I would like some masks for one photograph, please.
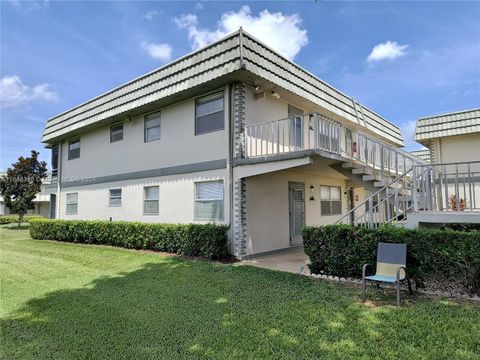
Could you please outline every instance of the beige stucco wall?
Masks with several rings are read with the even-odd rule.
[[[62,149],[62,178],[77,178],[110,175],[208,161],[228,158],[228,136],[229,100],[227,88],[223,89],[225,96],[225,129],[223,130],[199,135],[195,135],[195,97],[170,106],[158,109],[161,113],[161,139],[144,143],[144,116],[138,116],[129,121],[124,122],[124,132],[122,141],[110,143],[110,126],[103,127],[84,134],[80,136],[81,148],[80,158],[68,160],[68,141],[64,142]]]
[[[263,99],[255,100],[255,91],[252,87],[247,85],[245,88],[245,117],[246,125],[270,121],[287,118],[288,116],[288,103],[280,99],[277,99],[267,94]]]
[[[435,163],[463,162],[466,161],[480,161],[480,133],[469,134],[445,137],[433,140]]]
[[[104,220],[114,220],[135,221],[159,223],[204,223],[194,220],[194,181],[224,180],[224,220],[217,223],[228,223],[230,203],[228,193],[228,175],[226,170],[214,170],[180,175],[166,176],[145,179],[124,181],[74,187],[62,189],[59,213],[61,219]],[[159,186],[159,215],[143,215],[143,186]],[[66,194],[78,192],[78,215],[66,215]],[[109,207],[109,189],[122,188],[122,205],[118,207]]]
[[[344,193],[346,189],[346,181],[340,177],[327,177],[320,175],[314,176],[292,171],[280,171],[246,178],[246,207],[247,229],[247,255],[285,248],[290,246],[289,231],[289,193],[288,186],[289,182],[303,182],[305,186],[305,221],[307,225],[321,225],[335,223],[342,215],[322,216],[320,210],[320,185],[340,186],[342,193],[342,214],[347,213],[347,197]],[[355,205],[363,200],[363,189],[359,189],[359,200]],[[313,194],[315,199],[310,201],[310,186],[314,186]]]

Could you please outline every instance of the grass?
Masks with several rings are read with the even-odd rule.
[[[97,246],[31,240],[27,231],[1,228],[1,357],[5,359],[230,359],[480,359],[480,305],[471,303],[460,303],[445,299],[420,298],[399,309],[394,307],[394,296],[371,289],[369,296],[373,301],[365,305],[358,302],[360,290],[291,274],[276,272],[240,265],[229,265],[190,260],[153,253]]]

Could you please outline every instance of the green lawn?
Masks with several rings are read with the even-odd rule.
[[[225,265],[163,256],[159,254],[106,247],[30,240],[27,230],[8,230],[1,227],[1,357],[7,359],[178,359],[186,358],[243,359],[273,358],[278,359],[480,359],[480,308],[479,304],[459,303],[444,299],[418,299],[399,309],[393,306],[395,297],[372,290],[370,295],[373,301],[366,306],[358,302],[360,290],[291,274],[281,273],[240,265]]]

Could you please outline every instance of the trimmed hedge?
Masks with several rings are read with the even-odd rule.
[[[78,243],[101,244],[136,249],[147,249],[191,256],[198,256],[210,259],[220,259],[228,257],[227,233],[228,227],[223,225],[207,224],[151,224],[136,222],[125,222],[65,220],[31,219],[30,224],[30,234],[33,239],[45,240],[44,239]]]
[[[425,280],[428,276],[441,273],[450,281],[458,282],[468,291],[480,295],[480,231],[465,232],[449,230],[423,229],[408,229],[390,226],[385,226],[375,229],[359,228],[346,225],[328,225],[316,227],[303,227],[304,250],[310,259],[310,269],[312,273],[322,273],[344,277],[360,277],[363,263],[376,264],[377,242],[398,243],[404,243],[408,244],[407,269],[410,276],[414,279],[417,286],[422,287]]]
[[[0,223],[1,225],[5,224],[18,223],[18,215],[16,214],[13,214],[9,215],[0,215]],[[28,223],[31,219],[36,218],[44,218],[40,215],[24,215],[22,222],[23,223]]]

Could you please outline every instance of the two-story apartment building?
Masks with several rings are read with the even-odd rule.
[[[57,191],[53,199],[55,217],[65,219],[103,219],[166,223],[193,223],[214,222],[230,225],[231,252],[239,258],[301,245],[301,227],[305,224],[326,224],[335,222],[373,191],[408,169],[419,159],[401,150],[403,140],[399,128],[352,98],[340,92],[266,46],[242,29],[210,45],[129,82],[48,120],[41,140],[51,148]]]

